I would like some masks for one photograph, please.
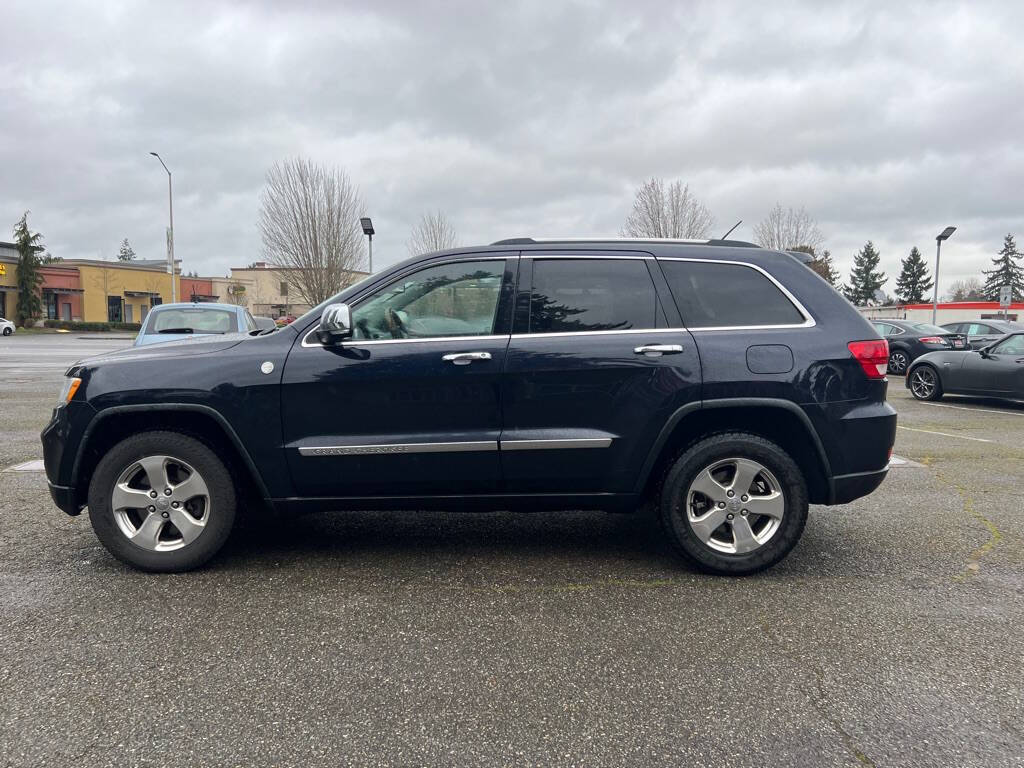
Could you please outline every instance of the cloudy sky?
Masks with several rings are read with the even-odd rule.
[[[0,56],[0,198],[1,240],[25,208],[55,256],[114,258],[124,236],[144,259],[165,255],[166,177],[149,150],[159,151],[175,174],[176,251],[185,269],[214,275],[261,258],[256,220],[265,172],[277,160],[299,155],[344,168],[358,185],[377,229],[374,260],[381,266],[404,258],[410,229],[423,212],[440,209],[450,216],[464,244],[532,234],[573,236],[616,234],[638,184],[651,175],[685,180],[715,214],[717,235],[744,219],[733,237],[752,239],[752,225],[776,203],[806,207],[817,219],[844,275],[855,251],[869,238],[880,248],[892,291],[899,260],[915,243],[933,260],[935,234],[950,223],[959,228],[944,250],[942,289],[954,279],[980,273],[1010,230],[1024,237],[1024,3],[894,3],[478,2],[253,3],[5,2]]]

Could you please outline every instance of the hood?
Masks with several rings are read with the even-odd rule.
[[[135,361],[170,358],[215,353],[224,351],[252,338],[246,331],[240,333],[190,336],[178,340],[142,346],[135,346],[98,355],[78,361],[68,370],[68,376],[76,369],[86,366],[114,363],[129,363]]]

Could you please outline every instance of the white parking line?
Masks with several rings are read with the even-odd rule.
[[[43,459],[37,459],[8,467],[3,471],[7,472],[24,471],[44,471]]]
[[[995,442],[991,440],[947,433],[929,430],[912,428],[900,425],[897,425],[897,428],[912,431],[943,436],[973,441],[989,443]]]
[[[976,412],[981,412],[1002,415],[1006,414],[1020,416],[1024,417],[1024,412],[1008,411],[1004,411],[978,408],[937,403],[930,403],[926,402],[922,404],[936,407],[951,408]]]

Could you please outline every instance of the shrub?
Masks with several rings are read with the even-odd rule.
[[[119,323],[74,321],[54,320],[45,320],[45,327],[50,328],[61,329],[73,331],[96,331],[103,332],[115,330],[132,331],[137,332],[140,328],[140,323]]]

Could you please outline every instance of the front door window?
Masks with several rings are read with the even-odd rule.
[[[364,340],[431,338],[489,335],[493,332],[505,261],[493,261],[456,262],[430,267],[402,278],[361,303],[353,311],[353,339]]]

